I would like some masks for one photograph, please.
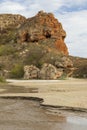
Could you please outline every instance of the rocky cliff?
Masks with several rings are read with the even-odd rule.
[[[68,53],[68,49],[65,43],[64,42],[65,36],[66,38],[66,33],[63,28],[61,23],[55,18],[53,14],[41,11],[37,13],[37,15],[31,18],[26,19],[26,18],[20,15],[4,14],[0,15],[0,76],[3,76],[7,78],[14,78],[35,79],[56,79],[63,78],[68,76],[72,76],[74,70],[74,76],[80,76],[87,77],[87,72],[82,70],[87,70],[87,60],[85,60],[86,64],[82,66],[83,60],[78,70],[78,64],[77,59],[69,57]],[[74,67],[73,65],[74,62]]]
[[[44,12],[43,11],[39,11],[37,15],[31,18],[27,19],[25,23],[20,27],[18,34],[18,43],[22,43],[21,44],[25,42],[33,42],[33,43],[37,42],[42,44],[47,43],[48,47],[51,48],[55,48],[60,52],[66,55],[68,55],[68,49],[65,43],[64,42],[65,36],[66,38],[66,33],[63,28],[61,23],[55,18],[53,14]]]
[[[15,26],[15,29],[17,27],[18,28],[26,19],[26,18],[20,15],[6,14],[0,14],[0,31],[1,31],[9,27],[10,26]]]
[[[27,20],[26,19],[24,16],[12,14],[0,14],[0,45],[3,44],[8,44],[12,42],[14,42],[12,43],[16,42],[16,34],[17,30],[21,25],[23,23]]]

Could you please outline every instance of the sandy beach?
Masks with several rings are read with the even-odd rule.
[[[35,97],[43,99],[42,105],[54,106],[70,108],[70,109],[74,108],[78,110],[87,110],[87,80],[85,79],[68,79],[66,80],[8,80],[6,81],[10,82],[8,83],[14,87],[8,88],[0,88],[0,96],[10,96],[31,97]],[[16,89],[14,86],[17,86]]]
[[[66,80],[7,80],[9,84],[0,84],[0,130],[28,130],[48,130],[48,128],[51,130],[68,130],[66,129],[73,130],[86,130],[87,128],[87,80],[77,79],[70,79]]]
[[[52,111],[50,112],[44,108],[40,106],[39,102],[25,99],[19,99],[15,98],[13,99],[9,98],[11,99],[0,99],[0,130],[45,130],[43,129],[48,130],[48,129],[51,130],[86,130],[87,128],[87,119],[85,117],[81,117],[78,115],[70,113],[66,115],[65,114],[64,112],[59,112],[57,111],[56,113]]]

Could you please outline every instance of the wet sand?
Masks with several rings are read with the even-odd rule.
[[[0,96],[15,96],[36,97],[41,98],[43,99],[43,103],[41,104],[45,105],[54,106],[71,109],[74,108],[78,110],[87,110],[87,80],[77,79],[72,79],[68,80],[26,80],[8,80],[10,85],[15,85],[13,87],[4,88],[4,86],[2,91],[0,91]],[[15,87],[15,86],[19,86],[17,87]],[[1,87],[0,89],[2,89]]]
[[[67,116],[63,113],[61,113],[57,111],[50,112],[49,110],[45,110],[44,108],[40,106],[39,102],[31,101],[32,100],[20,99],[2,99],[1,97],[0,102],[0,130],[49,130],[47,129],[52,130],[86,130],[87,128],[87,119],[85,118],[79,117],[74,114],[68,114],[68,116]]]
[[[0,83],[0,130],[42,130],[49,130],[47,129],[54,130],[86,130],[87,128],[87,80],[83,80],[71,79],[69,80],[61,80],[59,81],[55,80],[50,81],[38,80],[31,80],[27,81],[23,80],[7,80],[9,81],[9,85],[1,85]],[[35,100],[35,101],[31,101],[31,100]],[[39,102],[37,102],[38,99]]]

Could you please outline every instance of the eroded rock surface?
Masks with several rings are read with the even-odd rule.
[[[26,66],[24,68],[24,73],[25,71],[24,75],[24,79],[38,79],[39,77],[39,72],[40,72],[39,68],[35,67],[37,66],[31,65]]]
[[[25,42],[34,42],[34,43],[36,42],[44,44],[44,41],[47,42],[46,40],[49,39],[50,39],[49,45],[50,43],[51,48],[55,48],[60,52],[61,52],[66,55],[68,55],[68,50],[66,44],[64,42],[65,36],[66,38],[66,33],[63,28],[61,23],[55,18],[53,14],[49,13],[46,13],[42,11],[39,11],[37,15],[31,18],[27,19],[25,23],[20,27],[18,34],[18,40],[17,38],[18,43],[22,43],[21,44]]]
[[[11,78],[9,73],[12,72],[14,66],[20,64],[24,69],[25,72],[24,77],[26,79],[57,79],[63,75],[69,76],[73,76],[73,71],[75,77],[87,77],[86,71],[87,66],[86,68],[87,59],[76,58],[74,57],[68,56],[68,49],[64,41],[66,36],[66,33],[63,28],[61,23],[56,19],[52,13],[48,13],[41,11],[34,16],[34,17],[26,19],[25,17],[20,15],[6,14],[0,14],[0,76],[3,76],[7,78]],[[19,71],[15,73],[18,75]],[[23,67],[25,66],[27,66],[28,67]]]
[[[0,14],[0,30],[2,31],[4,29],[10,27],[8,26],[12,26],[15,27],[13,26],[18,27],[27,19],[25,17],[20,15],[17,15],[13,14],[15,15],[11,14]]]
[[[43,65],[40,72],[40,78],[43,79],[57,79],[62,76],[63,72],[62,70],[57,68],[51,64],[48,64],[47,63],[43,64]]]
[[[44,63],[41,69],[37,68],[36,66],[30,65],[24,67],[24,73],[25,71],[24,78],[25,79],[39,79],[37,78],[42,79],[57,79],[62,76],[63,72],[62,69],[59,69],[52,65],[53,64]]]

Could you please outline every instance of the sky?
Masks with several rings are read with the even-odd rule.
[[[5,13],[20,14],[27,17],[31,17],[37,14],[38,11],[42,10],[46,12],[50,12],[54,14],[54,15],[58,20],[58,21],[62,23],[63,27],[67,34],[67,36],[65,40],[65,42],[67,45],[69,50],[69,54],[75,56],[83,57],[87,58],[87,0],[0,0],[0,14]]]

